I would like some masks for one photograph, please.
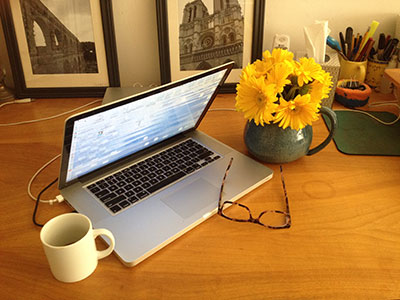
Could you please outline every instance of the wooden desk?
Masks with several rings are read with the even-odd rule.
[[[205,299],[238,298],[261,299],[400,299],[400,157],[349,156],[338,152],[333,143],[317,154],[284,165],[284,172],[288,193],[293,225],[289,230],[271,230],[252,224],[235,223],[215,215],[134,268],[125,268],[114,255],[101,260],[94,274],[79,283],[71,284],[60,283],[52,277],[39,239],[39,230],[31,221],[34,203],[26,194],[27,183],[35,171],[60,152],[64,118],[27,125],[0,128],[0,212],[1,216],[0,235],[0,299],[143,299],[182,298]],[[245,121],[240,113],[227,111],[211,111],[207,115],[200,129],[242,152],[247,153],[242,138]],[[56,114],[89,102],[94,99],[57,99],[53,100],[39,100],[31,104],[9,105],[0,109],[1,123],[38,118]],[[280,176],[275,177],[240,200],[257,212],[270,208],[283,208],[283,199]],[[71,211],[66,203],[52,205],[40,204],[38,216],[39,221],[44,222],[59,214]],[[58,161],[45,170],[33,184],[35,194],[58,175]],[[322,120],[314,125],[314,145],[323,140],[327,132]],[[212,107],[234,107],[234,95],[221,95]],[[43,196],[48,199],[58,194],[55,187]],[[270,164],[275,173],[279,175],[279,166]]]

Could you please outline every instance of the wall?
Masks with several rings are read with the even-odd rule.
[[[159,59],[158,54],[158,41],[156,11],[155,0],[113,0],[114,21],[118,55],[121,86],[131,86],[137,83],[147,86],[153,84],[160,85]]]
[[[374,36],[376,40],[381,32],[393,35],[395,30],[396,18],[400,13],[400,0],[381,0],[377,1],[367,0],[337,0],[333,1],[323,0],[302,0],[298,1],[290,0],[266,0],[266,14],[264,32],[264,49],[270,49],[272,46],[273,38],[276,33],[281,34],[286,34],[290,36],[290,48],[293,52],[304,50],[305,47],[303,27],[313,24],[315,20],[328,20],[329,28],[332,30],[330,35],[339,41],[339,31],[345,33],[346,27],[351,26],[355,33],[364,34],[372,21],[375,20],[380,23]]]
[[[339,39],[339,31],[345,31],[347,26],[352,26],[354,31],[364,34],[373,19],[380,22],[375,38],[382,32],[393,35],[395,30],[396,18],[400,13],[400,0],[381,0],[377,1],[362,0],[266,0],[266,7],[263,49],[271,49],[273,37],[276,33],[287,34],[291,37],[291,51],[304,50],[304,38],[303,27],[314,23],[314,20],[328,20],[333,38]],[[157,30],[155,10],[155,1],[148,0],[144,1],[113,0],[118,52],[120,64],[121,80],[121,85],[131,85],[137,82],[147,85],[153,83],[159,83],[159,71],[157,41]]]
[[[266,0],[266,10],[264,40],[264,49],[270,49],[272,45],[272,40],[275,33],[288,34],[291,39],[291,51],[304,50],[304,38],[303,27],[312,24],[316,20],[328,20],[332,31],[331,35],[338,39],[338,31],[345,31],[346,26],[352,26],[355,32],[364,33],[373,19],[380,22],[375,38],[381,32],[388,34],[394,34],[396,17],[400,12],[400,0],[381,0],[377,1],[365,0],[302,0],[298,1],[292,0]],[[113,0],[114,17],[121,84],[123,86],[131,86],[139,82],[144,85],[160,84],[160,77],[158,55],[157,26],[156,17],[155,0]],[[4,62],[5,46],[0,37],[0,67],[8,64]]]

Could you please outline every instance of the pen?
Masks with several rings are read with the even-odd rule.
[[[370,54],[371,50],[372,49],[375,42],[373,39],[372,41],[369,45],[364,55],[361,59],[361,61],[367,60]]]
[[[376,53],[376,51],[374,47],[372,47],[370,51],[369,56],[368,58],[372,60],[376,58],[373,57],[375,57]]]
[[[357,53],[360,46],[361,41],[362,37],[358,32],[357,35],[355,39],[354,40],[354,47],[352,51],[352,53],[350,59],[351,60],[355,60],[356,56]]]
[[[345,54],[350,60],[351,52],[352,54],[353,44],[353,31],[352,27],[347,27],[346,30],[345,40],[347,45],[347,52],[343,54]]]
[[[382,60],[388,61],[390,60],[392,55],[395,50],[395,48],[397,45],[399,41],[399,40],[395,38],[391,40],[390,40],[382,55]]]
[[[328,36],[327,39],[327,45],[333,49],[337,51],[337,52],[343,59],[348,60],[348,59],[341,50],[341,48],[338,41],[333,38],[330,36]]]
[[[359,55],[356,57],[355,61],[362,61],[362,59],[366,53],[369,46],[373,43],[373,39],[371,38],[369,38],[367,42],[364,46]]]
[[[368,34],[368,32],[369,28],[367,31],[362,38],[362,39],[358,48],[357,52],[355,56],[355,59],[357,59],[360,54],[361,53],[364,42]]]
[[[384,33],[380,33],[378,42],[377,57],[378,60],[382,60],[383,59],[383,55],[382,57],[385,48],[386,40],[385,35]]]
[[[385,47],[386,47],[391,39],[391,35],[388,34],[386,37],[385,43]]]
[[[336,51],[341,51],[341,45],[340,47],[339,42],[332,37],[331,36],[327,36],[327,42],[328,46],[329,46],[333,49],[338,50]]]
[[[345,53],[345,42],[344,37],[342,32],[339,32],[340,43],[342,52],[343,52],[344,55]]]

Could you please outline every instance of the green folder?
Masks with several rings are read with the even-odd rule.
[[[338,122],[337,130],[333,139],[338,150],[345,154],[362,155],[377,155],[400,156],[400,120],[392,125],[385,125],[362,113],[354,111],[336,111],[335,112],[337,116]],[[394,114],[386,112],[373,112],[367,111],[381,120],[387,122],[393,121],[397,118]],[[327,127],[330,128],[330,123],[328,118],[323,115],[324,121]]]

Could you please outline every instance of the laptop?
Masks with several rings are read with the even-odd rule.
[[[272,177],[272,170],[200,131],[197,128],[217,94],[218,90],[232,69],[233,63],[228,63],[199,74],[112,102],[70,117],[66,120],[65,125],[59,183],[61,194],[77,212],[84,214],[90,218],[94,228],[105,228],[111,231],[115,237],[115,253],[126,266],[134,266],[199,224],[217,212],[219,190],[225,170],[231,158],[234,159],[224,190],[224,199],[234,201],[268,180]]]
[[[140,86],[137,86],[133,87],[109,87],[107,88],[103,97],[102,104],[107,104],[126,97],[130,97],[148,90],[150,89],[150,87]]]

